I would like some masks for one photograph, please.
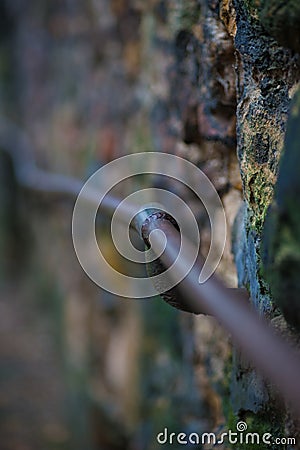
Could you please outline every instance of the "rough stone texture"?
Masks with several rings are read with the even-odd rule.
[[[265,24],[267,3],[275,5],[276,2],[264,2],[263,9],[254,2],[234,1],[236,26],[234,42],[236,51],[237,99],[237,148],[241,171],[245,202],[237,218],[234,233],[234,243],[233,248],[238,271],[239,285],[247,287],[254,305],[259,312],[271,318],[279,314],[270,292],[269,287],[262,275],[261,264],[261,236],[267,211],[273,197],[274,187],[277,178],[279,161],[282,150],[290,102],[299,80],[299,55],[288,48],[283,47],[269,35],[260,19],[261,13]],[[283,427],[285,414],[273,393],[255,373],[249,364],[237,352],[233,374],[233,406],[235,411],[244,417],[256,413],[255,421],[263,423],[273,431]],[[266,418],[271,410],[277,412],[267,424]],[[267,20],[272,20],[270,15]],[[280,43],[286,43],[279,39]]]

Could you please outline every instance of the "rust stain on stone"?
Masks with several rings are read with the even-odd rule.
[[[223,22],[230,36],[234,37],[236,34],[237,29],[236,22],[236,13],[233,5],[233,1],[231,0],[222,0],[220,6],[220,18]]]

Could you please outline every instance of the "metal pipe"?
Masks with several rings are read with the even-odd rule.
[[[262,373],[266,377],[277,385],[283,395],[291,404],[296,414],[300,416],[300,364],[299,355],[280,337],[272,329],[266,320],[262,319],[250,306],[245,295],[241,294],[240,290],[227,289],[215,274],[203,284],[199,284],[198,279],[203,262],[203,258],[199,255],[193,267],[172,293],[173,299],[168,303],[197,314],[203,313],[213,315],[227,331],[231,334],[234,341]],[[7,150],[13,162],[17,180],[20,185],[35,192],[55,194],[76,198],[82,187],[83,183],[74,178],[49,173],[36,167],[34,160],[30,154],[26,140],[11,139],[12,135],[11,125],[9,125],[5,138],[0,141],[0,146]],[[185,271],[190,264],[189,256],[192,245],[180,234],[175,221],[162,211],[157,212],[152,209],[146,209],[135,217],[131,225],[139,234],[148,247],[159,254],[162,244],[162,231],[167,238],[167,245],[159,260],[163,267],[168,268],[175,260],[179,250],[181,239],[185,240],[185,251],[175,271],[170,275],[176,277]],[[112,214],[121,201],[115,197],[107,194],[101,205],[107,214]],[[98,204],[98,195],[96,190],[86,191],[86,201]],[[123,216],[128,218],[128,204],[125,211]],[[22,144],[26,151],[20,153],[20,148]]]
[[[213,315],[219,322],[231,335],[234,342],[247,356],[257,369],[277,386],[282,394],[291,404],[295,413],[300,416],[300,363],[299,354],[275,332],[268,322],[257,314],[247,301],[247,297],[237,290],[227,289],[217,276],[213,274],[204,284],[199,284],[198,279],[200,270],[203,264],[203,259],[200,255],[189,273],[177,287],[183,295],[187,306],[196,314],[204,313]],[[166,268],[170,266],[178,254],[182,237],[170,221],[163,217],[147,220],[143,227],[142,235],[147,245],[151,245],[152,250],[158,254],[162,245],[162,234],[155,231],[163,231],[167,239],[167,245],[160,259]],[[185,273],[185,269],[189,262],[189,255],[192,251],[190,242],[185,242],[186,251],[180,261],[178,272],[173,272],[176,278],[180,272]]]
[[[14,124],[2,117],[0,119],[0,149],[8,155],[12,162],[16,180],[21,187],[37,193],[51,195],[73,199],[76,199],[84,184],[82,181],[74,177],[64,175],[50,172],[39,168],[36,164],[27,136]],[[122,208],[120,204],[121,200],[113,195],[107,195],[102,201],[101,206],[106,213],[112,215],[118,206]],[[96,205],[99,205],[99,193],[93,189],[85,190],[84,193],[86,201]],[[124,218],[126,211],[128,213],[128,206],[124,212]]]

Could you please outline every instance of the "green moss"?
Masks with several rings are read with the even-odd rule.
[[[261,98],[258,96],[258,111],[254,116],[251,107],[248,111],[243,126],[242,142],[243,148],[243,154],[241,158],[242,173],[246,198],[251,213],[249,218],[251,228],[259,234],[261,233],[268,208],[273,198],[274,184],[276,169],[278,165],[278,156],[283,145],[283,136],[274,109],[267,111],[260,105]]]
[[[268,178],[266,174],[266,170],[262,169],[258,172],[252,170],[249,164],[249,170],[247,171],[246,188],[246,197],[250,206],[251,210],[250,218],[250,227],[259,234],[261,233],[267,212],[269,206],[272,199],[273,192],[273,188],[272,184],[268,180]]]
[[[252,414],[248,413],[243,419],[247,424],[248,427],[247,430],[250,433],[258,433],[261,439],[264,434],[269,434],[273,437],[270,440],[274,439],[278,437],[283,437],[284,435],[283,417],[282,417],[281,413],[277,413],[275,408],[271,411],[266,411],[260,414]],[[282,445],[270,444],[272,445],[264,444],[262,441],[258,444],[251,444],[251,450],[277,450],[282,449]],[[244,444],[239,447],[239,450],[249,450],[249,444]]]
[[[230,430],[235,433],[237,429],[237,423],[241,420],[247,424],[247,430],[243,432],[242,443],[227,445],[231,448],[237,450],[279,450],[284,448],[280,445],[273,444],[269,445],[263,443],[262,440],[263,435],[267,433],[272,436],[269,441],[271,441],[279,437],[284,437],[284,427],[283,425],[284,421],[281,413],[277,413],[273,411],[266,411],[262,413],[255,414],[248,412],[244,412],[240,417],[235,414],[231,406],[230,402],[226,402],[226,427],[224,431]],[[251,442],[251,436],[248,437],[248,442],[246,442],[247,437],[247,433],[257,433],[259,436],[259,442],[255,441]]]

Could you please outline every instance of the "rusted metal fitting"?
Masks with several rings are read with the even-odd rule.
[[[177,231],[181,231],[177,222],[171,215],[166,212],[162,210],[153,210],[147,216],[143,222],[141,228],[141,236],[145,243],[148,248],[150,248],[149,236],[151,231],[153,230],[153,224],[155,229],[157,223],[158,225],[158,221],[167,221],[171,223],[177,230]]]
[[[165,226],[172,226],[178,232],[180,232],[180,228],[176,220],[169,214],[165,211],[153,208],[145,208],[136,215],[132,222],[132,226],[136,230],[140,237],[144,242],[147,248],[150,249],[151,245],[149,238],[150,234],[153,230],[158,229],[164,232]],[[184,297],[178,289],[174,288],[162,292],[161,287],[153,281],[153,283],[159,294],[164,301],[176,308],[183,311],[192,313],[194,312],[185,302]],[[154,261],[148,262],[146,260],[146,269],[149,277],[154,280],[157,275],[160,275],[165,272],[168,267],[164,265],[160,258],[156,258]],[[165,278],[169,278],[168,277],[165,273]]]
[[[138,234],[141,239],[144,240],[142,232],[143,226],[144,224],[148,219],[150,217],[154,214],[156,214],[161,211],[157,208],[147,207],[146,206],[138,212],[133,219],[130,225]]]

